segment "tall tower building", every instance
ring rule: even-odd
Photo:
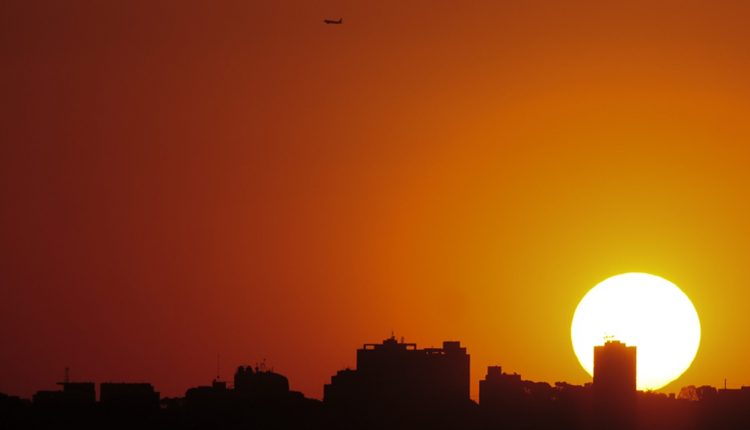
[[[612,394],[635,393],[636,389],[636,347],[627,345],[618,341],[608,341],[602,346],[594,346],[594,388],[596,392],[603,394],[611,393]]]
[[[635,346],[630,346],[618,341],[608,341],[602,346],[594,346],[594,372],[593,383],[595,416],[601,428],[620,429],[633,428],[636,403],[636,384],[637,354]]]

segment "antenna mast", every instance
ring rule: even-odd
[[[216,373],[216,379],[217,381],[221,379],[220,376],[220,355],[221,354],[217,353]]]

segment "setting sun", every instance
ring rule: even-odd
[[[626,273],[611,277],[598,284],[585,295],[578,305],[572,321],[571,334],[574,350],[582,366],[589,374],[593,374],[593,347],[604,343],[605,339],[613,338],[637,347],[637,388],[643,390],[661,388],[677,378],[689,368],[697,352],[700,341],[700,323],[696,310],[687,296],[674,284],[660,277],[643,273]]]

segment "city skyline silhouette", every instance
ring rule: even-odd
[[[217,376],[209,385],[188,388],[181,397],[162,397],[151,383],[101,382],[97,393],[94,382],[70,381],[68,370],[59,390],[39,390],[29,400],[0,393],[0,424],[5,428],[99,428],[106,425],[115,428],[293,428],[337,429],[416,428],[525,428],[602,429],[706,429],[710,428],[741,429],[750,423],[750,387],[735,389],[687,386],[678,395],[636,390],[637,348],[611,339],[596,347],[593,381],[584,385],[573,385],[563,382],[548,383],[524,380],[519,373],[504,373],[501,366],[489,366],[480,384],[479,402],[472,401],[469,394],[470,353],[459,341],[444,341],[442,348],[418,348],[415,343],[406,343],[392,335],[378,344],[365,344],[357,352],[357,368],[340,369],[326,384],[322,401],[306,398],[302,393],[292,390],[286,377],[267,368],[264,363],[236,368],[232,386]]]
[[[41,426],[84,416],[87,425],[205,427],[382,426],[496,428],[562,426],[571,428],[689,426],[737,426],[750,382],[749,286],[750,224],[750,53],[750,4],[733,0],[532,1],[358,0],[132,0],[125,2],[78,0],[3,0],[0,11],[0,303],[0,404]],[[635,395],[632,390],[632,356],[636,350]]]
[[[319,399],[331,369],[354,364],[351,348],[400,326],[417,335],[420,345],[439,345],[444,338],[460,339],[473,349],[472,374],[482,374],[493,356],[537,380],[561,379],[580,385],[590,378],[570,351],[569,327],[577,302],[594,284],[612,275],[632,271],[652,273],[673,281],[692,299],[701,318],[703,339],[697,358],[681,379],[685,384],[750,385],[750,370],[739,357],[750,355],[742,327],[750,324],[742,303],[750,301],[749,278],[742,256],[749,254],[747,139],[744,40],[749,38],[746,6],[720,1],[709,10],[699,4],[641,2],[613,5],[585,1],[520,4],[482,0],[470,5],[410,3],[391,7],[375,1],[217,2],[163,0],[159,5],[9,0],[0,5],[2,79],[7,89],[0,157],[0,281],[0,337],[13,353],[0,354],[0,391],[26,395],[61,378],[64,365],[85,379],[150,380],[171,396],[212,375],[217,352],[231,365],[268,359],[305,394]],[[340,18],[343,25],[325,25],[322,20]]]

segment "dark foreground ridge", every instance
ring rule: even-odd
[[[500,366],[491,366],[481,383],[479,404],[469,398],[469,353],[458,341],[446,341],[441,348],[418,349],[416,344],[399,341],[392,337],[379,344],[367,344],[357,351],[357,367],[338,371],[325,386],[323,401],[305,398],[301,393],[290,391],[287,377],[261,367],[239,366],[231,387],[224,381],[214,380],[212,385],[189,388],[183,398],[162,398],[149,383],[100,383],[98,401],[94,382],[62,382],[60,391],[38,391],[31,400],[0,394],[0,429],[386,429],[578,429],[593,430],[750,429],[750,386],[739,389],[718,389],[707,386],[683,388],[677,396],[635,391],[636,348],[614,341],[595,348],[594,382],[581,386],[558,382],[554,384],[522,380],[521,375],[504,373]]]

